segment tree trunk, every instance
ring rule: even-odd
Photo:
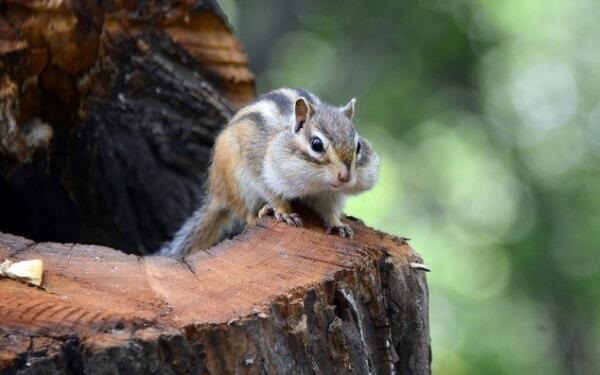
[[[421,261],[404,240],[371,230],[355,222],[351,222],[357,238],[352,241],[325,234],[318,221],[309,219],[306,228],[294,228],[264,218],[258,225],[207,252],[197,253],[181,262],[163,257],[140,257],[97,246],[33,242],[20,237],[0,234],[0,258],[23,259],[42,258],[46,266],[44,291],[12,280],[0,280],[0,317],[0,373],[70,373],[145,374],[151,373],[212,374],[347,374],[427,374],[430,364],[427,291],[424,273],[410,264]]]
[[[247,66],[246,56],[217,5],[211,1],[129,1],[6,1],[0,3],[0,166],[3,177],[0,181],[0,229],[40,240],[101,244],[138,254],[150,253],[169,237],[198,204],[214,137],[236,108],[254,97],[254,80]]]
[[[324,234],[320,223],[306,212],[306,228],[293,228],[265,219],[228,242],[180,261],[159,257],[143,257],[169,238],[198,204],[214,137],[237,108],[254,97],[254,82],[244,52],[214,1],[35,1],[0,0],[0,230],[34,239],[0,233],[0,260],[42,258],[46,265],[44,289],[31,287],[13,280],[0,279],[0,373],[105,373],[109,374],[186,373],[305,373],[334,374],[429,373],[430,358],[427,288],[423,271],[410,265],[421,260],[404,241],[351,222],[356,239],[351,241]]]

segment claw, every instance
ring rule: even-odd
[[[353,231],[349,225],[345,224],[340,224],[342,225],[326,225],[326,233],[328,234],[332,234],[335,232],[337,232],[341,238],[353,239]]]
[[[267,204],[261,208],[258,213],[258,218],[262,218],[264,216],[268,216],[273,215],[278,222],[284,222],[291,226],[295,226],[299,227],[303,226],[303,222],[300,216],[296,213],[288,213],[275,210],[271,205]]]
[[[261,218],[265,216],[269,216],[274,214],[274,209],[270,205],[266,204],[259,210],[258,214],[258,218]]]
[[[353,238],[353,230],[347,225],[345,225],[339,229],[339,234],[344,238],[346,238],[352,240]]]
[[[278,212],[276,211],[274,215],[275,215],[276,220],[279,222],[284,222],[289,225],[291,226],[295,226],[299,227],[303,225],[303,223],[299,215],[295,213],[288,213]]]
[[[301,218],[298,214],[294,213],[290,213],[289,217],[294,224],[294,225],[299,227],[303,226],[303,222]]]

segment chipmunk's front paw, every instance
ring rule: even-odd
[[[278,222],[284,222],[291,226],[295,226],[299,227],[303,225],[301,217],[296,213],[292,213],[275,210],[273,207],[267,204],[259,211],[258,216],[260,218],[269,215],[273,215]]]
[[[325,229],[326,227],[326,233],[328,234],[332,234],[336,232],[342,237],[345,238],[349,239],[353,239],[353,231],[349,225],[345,224],[334,225],[332,224],[326,224]]]
[[[275,211],[275,217],[278,222],[284,222],[288,224],[288,225],[300,227],[304,224],[303,223],[301,217],[296,213],[287,213]]]
[[[272,206],[268,204],[266,204],[259,210],[258,214],[258,218],[261,218],[265,216],[270,216],[274,215],[274,210]]]

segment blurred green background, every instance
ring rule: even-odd
[[[376,228],[407,237],[429,266],[430,312],[434,374],[592,374],[600,371],[600,198],[600,5],[597,0],[515,0],[487,1],[447,0],[343,2],[221,0],[221,4],[246,49],[261,92],[282,86],[306,87],[328,101],[342,105],[352,96],[358,97],[356,124],[383,157],[381,181],[375,190],[351,200],[346,210]]]

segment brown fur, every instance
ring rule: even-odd
[[[323,103],[315,96],[303,90],[282,89],[266,94],[238,112],[216,139],[207,184],[207,201],[192,216],[176,234],[174,240],[161,250],[163,255],[182,256],[194,250],[205,249],[215,244],[235,222],[254,223],[258,214],[271,211],[279,221],[284,221],[291,225],[302,225],[301,218],[291,211],[289,199],[307,199],[323,218],[327,231],[337,230],[343,237],[352,238],[351,229],[339,220],[343,206],[344,191],[330,191],[333,181],[343,181],[341,175],[350,176],[355,168],[376,172],[359,176],[373,176],[361,183],[360,188],[348,187],[347,191],[353,194],[370,188],[376,178],[377,154],[373,160],[368,153],[356,160],[356,129],[351,119],[354,106],[354,99],[343,110]],[[310,149],[310,136],[317,131],[327,138],[325,153],[316,153]],[[369,166],[369,160],[375,161]]]

